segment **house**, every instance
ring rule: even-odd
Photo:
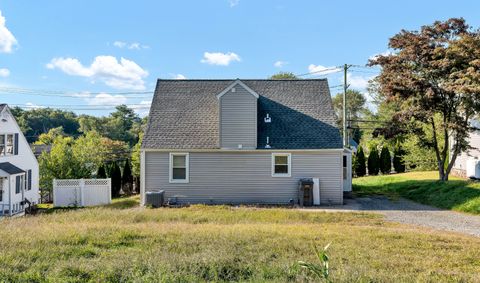
[[[469,134],[468,141],[471,149],[458,154],[452,169],[451,173],[456,176],[465,178],[470,177],[480,178],[480,130],[475,130]],[[480,122],[475,120],[470,121],[471,126],[480,129]],[[449,145],[453,145],[453,140],[451,140]],[[467,169],[469,166],[471,170]],[[452,154],[450,154],[451,159]],[[453,152],[453,149],[450,151]],[[477,174],[474,173],[477,171]]]
[[[38,163],[27,141],[21,131],[18,125],[6,104],[0,104],[0,216],[23,214],[25,209],[38,203],[40,197],[39,192],[39,168]]]
[[[141,187],[142,203],[145,203],[145,191],[165,190],[165,198],[178,203],[235,204],[288,204],[298,201],[299,180],[308,177],[319,178],[320,204],[342,204],[344,180],[347,189],[351,167],[345,171],[343,167],[351,163],[350,151],[343,149],[341,136],[336,124],[336,118],[331,99],[327,79],[295,80],[238,80],[158,80],[141,149]]]

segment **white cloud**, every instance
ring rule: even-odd
[[[308,71],[311,73],[317,73],[328,74],[338,72],[336,71],[340,70],[339,68],[334,66],[329,67],[321,66],[323,65],[318,65],[310,64],[308,67]]]
[[[229,0],[230,7],[234,7],[238,5],[240,1],[241,0]]]
[[[354,75],[351,73],[347,73],[347,81],[350,87],[355,89],[359,89],[363,90],[367,88],[369,81],[370,80],[374,78],[374,76],[367,77]]]
[[[274,67],[281,68],[286,65],[288,64],[288,62],[279,60],[280,61],[276,61],[274,64]]]
[[[210,65],[228,66],[231,62],[236,61],[241,61],[240,57],[236,54],[232,52],[225,53],[217,52],[205,52],[204,55],[203,59],[200,61],[203,63],[212,64]]]
[[[127,97],[123,95],[111,95],[107,93],[101,93],[91,97],[85,98],[85,99],[89,105],[96,106],[115,106],[123,104],[126,104],[127,100]]]
[[[31,109],[36,109],[45,108],[44,106],[40,106],[35,104],[31,102],[27,102],[25,107]]]
[[[4,77],[4,78],[9,76],[10,74],[10,73],[9,69],[4,68],[0,68],[0,77]]]
[[[147,45],[143,45],[137,42],[129,43],[121,41],[115,41],[113,44],[114,46],[122,49],[125,48],[132,50],[136,50],[147,49],[150,47]]]
[[[74,97],[83,98],[87,98],[91,97],[91,94],[88,92],[80,92],[82,93],[76,93],[71,95]]]
[[[184,80],[187,79],[184,75],[180,74],[174,74],[172,75],[174,79],[180,80]]]
[[[126,59],[122,57],[119,62],[114,56],[97,56],[90,66],[84,66],[77,58],[54,58],[45,66],[50,69],[59,69],[68,75],[85,77],[89,78],[94,82],[98,80],[103,82],[109,86],[118,89],[124,89],[141,90],[145,89],[143,78],[148,77],[148,72],[133,61]]]
[[[151,106],[151,101],[142,101],[138,104],[130,106],[140,117],[144,117],[148,115],[150,106]]]
[[[6,24],[6,20],[4,16],[3,18],[1,11],[0,12],[0,53],[11,53],[13,50],[13,46],[17,45],[17,41],[13,34],[7,29]]]
[[[369,60],[373,60],[380,56],[388,56],[393,54],[393,52],[391,50],[387,50],[383,52],[378,54],[375,54],[369,57]]]

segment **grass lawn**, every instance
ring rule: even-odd
[[[150,209],[137,207],[138,199],[125,197],[106,207],[70,210],[55,209],[46,214],[0,221],[0,281],[5,282],[127,282],[193,282],[216,281],[306,282],[310,281],[305,272],[296,265],[297,260],[316,262],[311,243],[322,247],[330,242],[331,279],[335,282],[397,282],[426,281],[432,282],[447,281],[480,282],[480,238],[430,230],[383,221],[379,215],[362,213],[340,213],[308,212],[285,208],[260,208],[217,206],[196,206],[176,209],[172,208]]]
[[[480,182],[467,180],[453,177],[447,182],[442,182],[438,181],[438,172],[412,172],[408,173],[380,176],[371,176],[353,179],[353,189],[356,195],[364,195],[379,194],[386,195],[393,198],[401,196],[418,202],[442,208],[475,214],[480,214]]]

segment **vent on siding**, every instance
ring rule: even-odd
[[[234,86],[231,90],[231,92],[235,92],[236,90]]]

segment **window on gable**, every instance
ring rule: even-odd
[[[13,155],[14,153],[14,135],[12,134],[7,134],[6,137],[6,155]]]
[[[17,154],[15,152],[15,135],[13,134],[0,134],[0,156],[11,155]]]
[[[5,135],[1,135],[0,133],[0,156],[3,155],[5,155]]]
[[[275,177],[290,177],[291,175],[291,154],[289,153],[273,153],[272,156],[272,176]]]
[[[170,174],[170,183],[188,183],[189,181],[189,154],[187,153],[171,153],[170,156],[170,164],[169,168]]]

